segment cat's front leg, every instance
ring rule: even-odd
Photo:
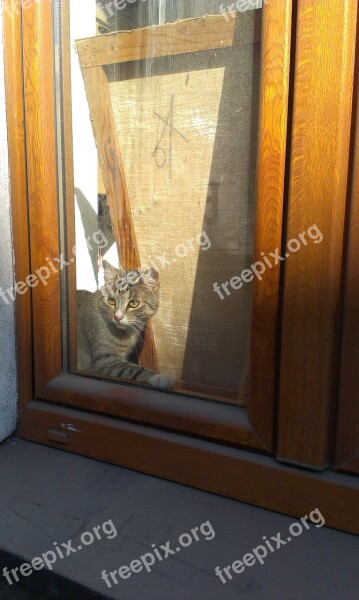
[[[159,373],[137,364],[124,359],[113,358],[106,353],[101,352],[97,352],[93,364],[93,371],[102,373],[102,374],[131,380],[139,382],[145,382],[157,389],[171,389],[174,385],[174,380],[170,375]]]
[[[174,379],[171,375],[153,371],[137,364],[126,362],[121,371],[121,375],[124,377],[130,378],[140,382],[148,383],[152,387],[157,389],[166,390],[174,388]]]
[[[151,370],[136,364],[127,363],[127,364],[123,371],[122,371],[121,375],[125,377],[129,375],[133,379],[140,382],[145,382],[150,384],[154,388],[163,390],[170,389],[174,388],[174,379],[171,375],[155,372]]]

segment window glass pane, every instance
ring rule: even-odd
[[[173,379],[176,391],[241,404],[247,400],[253,273],[240,273],[252,265],[253,257],[261,36],[261,1],[237,2],[239,10],[229,13],[221,2],[213,0],[110,2],[103,0],[81,3],[70,0],[72,136],[75,196],[76,244],[76,288],[68,292],[78,296],[78,369],[89,374],[129,380],[136,384],[168,387]]]

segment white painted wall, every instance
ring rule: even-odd
[[[85,89],[74,42],[75,40],[96,35],[96,0],[86,0],[86,11],[83,7],[83,3],[78,0],[70,0],[71,72],[72,98],[73,142],[74,166],[74,185],[83,195],[96,214],[97,212],[98,168],[96,148],[90,118]],[[86,243],[86,238],[81,218],[78,202],[75,199],[77,274],[77,288],[92,291],[97,291],[97,283],[94,276],[91,260]]]
[[[96,0],[86,0],[86,10],[84,10],[83,3],[78,0],[70,0],[71,71],[72,93],[73,154],[74,158],[74,180],[75,188],[89,204],[88,222],[93,234],[98,228],[98,223],[96,217],[98,210],[98,158],[83,78],[81,72],[78,56],[75,49],[75,40],[96,36]],[[76,248],[77,268],[77,289],[85,289],[93,292],[98,289],[98,285],[103,285],[103,279],[99,278],[98,284],[94,275],[91,259],[86,242],[86,236],[81,216],[78,199],[75,199]],[[115,244],[104,257],[114,264],[119,263]]]
[[[13,285],[14,277],[13,247],[12,241],[10,198],[10,187],[9,174],[5,101],[2,20],[2,1],[0,0],[0,286],[5,290]],[[0,297],[0,441],[2,441],[14,431],[16,423],[17,407],[17,381],[16,364],[14,303],[6,304]]]

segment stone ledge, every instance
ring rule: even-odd
[[[4,565],[11,569],[51,549],[54,541],[62,544],[111,519],[119,534],[113,539],[103,539],[64,560],[58,560],[50,573],[42,571],[21,580],[36,591],[25,600],[90,600],[94,598],[112,600],[224,600],[238,600],[241,594],[248,593],[253,600],[301,600],[305,597],[309,600],[357,600],[359,584],[359,545],[357,536],[325,528],[312,528],[269,557],[263,566],[255,565],[224,586],[214,574],[215,566],[227,566],[261,543],[262,537],[286,531],[295,519],[282,515],[108,464],[14,438],[0,445],[0,580]],[[177,555],[157,564],[151,573],[142,572],[108,589],[101,579],[102,570],[109,572],[129,563],[151,549],[152,544],[164,544],[167,540],[176,541],[180,535],[209,520],[217,534],[213,540],[194,543]],[[0,600],[12,600],[13,587],[8,587]],[[23,588],[19,587],[17,600],[22,600]]]

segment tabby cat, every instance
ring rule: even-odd
[[[149,320],[155,315],[159,305],[159,273],[154,269],[143,271],[127,271],[121,268],[117,269],[104,260],[105,286],[94,294],[84,290],[78,290],[78,370],[83,371],[91,371],[105,375],[124,378],[147,383],[156,388],[169,390],[174,384],[171,376],[153,371],[139,365],[137,351],[139,343],[143,338],[144,329]]]

